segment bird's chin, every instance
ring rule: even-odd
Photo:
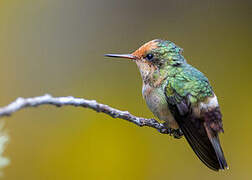
[[[143,59],[134,59],[134,62],[139,63],[144,63],[145,60]]]

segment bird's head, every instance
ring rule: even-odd
[[[112,57],[129,59],[135,61],[141,73],[143,79],[150,78],[148,77],[154,73],[154,72],[158,72],[164,68],[168,66],[179,66],[185,62],[184,57],[180,54],[182,53],[182,49],[174,44],[173,42],[165,40],[156,39],[151,41],[150,41],[141,46],[141,47],[132,53],[130,54],[105,54],[105,56]]]

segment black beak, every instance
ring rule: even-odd
[[[136,59],[136,57],[131,54],[106,54],[103,56],[110,57],[122,58],[129,59]]]

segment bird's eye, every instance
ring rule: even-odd
[[[153,59],[154,55],[150,53],[149,52],[146,56],[146,59],[150,61],[151,60]]]

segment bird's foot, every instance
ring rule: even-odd
[[[173,138],[180,139],[183,135],[183,131],[182,133],[181,129],[173,129],[166,126],[166,123],[164,123],[164,124],[166,128],[158,130],[160,133],[165,134],[170,134],[168,135],[175,137]]]
[[[181,129],[171,129],[171,136],[172,134],[174,138],[179,139],[183,136],[183,131],[182,133]]]

